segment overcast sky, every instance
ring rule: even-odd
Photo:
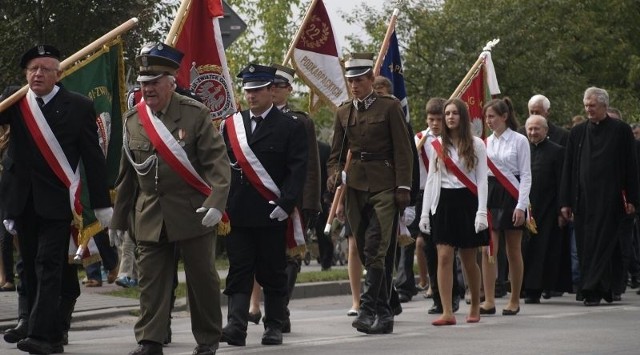
[[[346,35],[363,33],[360,37],[366,38],[366,34],[357,26],[348,25],[342,18],[343,14],[352,12],[356,8],[366,1],[360,0],[324,0],[324,3],[331,20],[333,28],[338,37],[339,44],[341,48],[346,44]],[[390,0],[366,0],[367,5],[377,10],[381,10],[384,2]]]

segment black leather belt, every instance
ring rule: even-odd
[[[392,158],[392,153],[389,152],[385,153],[379,153],[359,152],[352,152],[352,158],[355,159],[363,161],[387,160],[391,160],[393,157]]]

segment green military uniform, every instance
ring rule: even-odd
[[[393,223],[398,211],[394,202],[395,189],[399,186],[410,187],[412,179],[412,153],[404,119],[404,114],[398,100],[390,96],[382,96],[372,93],[363,103],[364,107],[359,111],[352,101],[345,102],[336,112],[332,150],[328,164],[330,173],[347,170],[346,216],[356,239],[361,258],[366,267],[383,268],[386,253],[393,230]],[[373,205],[381,228],[380,238],[373,250],[365,250],[364,232],[368,225],[368,221],[363,221],[361,213],[366,204]],[[351,165],[345,169],[344,164],[348,149],[352,151]]]
[[[230,167],[225,144],[211,122],[208,109],[197,101],[173,92],[169,104],[161,115],[156,114],[182,147],[195,170],[213,190],[210,196],[205,196],[190,185],[160,157],[147,167],[134,167],[133,163],[138,164],[157,154],[144,129],[135,108],[125,114],[125,134],[124,149],[129,151],[130,159],[124,153],[120,168],[121,181],[118,185],[112,225],[113,229],[127,230],[129,212],[135,207],[133,231],[136,239],[139,254],[138,258],[141,314],[135,326],[136,341],[149,341],[163,343],[168,323],[174,271],[174,248],[179,247],[184,260],[187,277],[189,302],[192,307],[191,317],[193,334],[198,344],[218,344],[221,335],[222,319],[220,304],[219,278],[214,263],[216,236],[214,227],[202,226],[203,213],[195,213],[200,206],[224,211],[230,183]]]
[[[389,305],[388,282],[385,270],[385,260],[397,219],[399,206],[403,208],[408,201],[412,178],[413,154],[400,102],[393,97],[377,95],[373,90],[373,53],[353,53],[350,59],[345,62],[345,75],[356,100],[344,103],[336,110],[332,149],[328,163],[329,174],[346,170],[346,194],[345,207],[347,220],[355,237],[359,255],[366,268],[365,290],[361,297],[360,311],[351,326],[368,334],[387,334],[393,332],[393,313]],[[350,165],[344,168],[348,148],[352,154]],[[366,90],[371,90],[368,96],[362,97]]]

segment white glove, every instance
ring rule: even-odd
[[[346,171],[343,170],[341,173],[341,178],[343,186],[344,185],[346,185],[347,175]]]
[[[488,224],[487,213],[486,211],[477,211],[474,224],[475,228],[475,232],[478,233],[488,228]]]
[[[10,219],[5,219],[4,221],[3,219],[3,224],[8,233],[9,233],[14,236],[17,235],[17,231],[15,229],[15,221]]]
[[[403,217],[403,221],[406,226],[409,226],[415,219],[415,206],[409,206],[404,209]]]
[[[96,217],[96,218],[102,226],[104,228],[108,228],[112,218],[113,213],[113,209],[110,207],[106,208],[102,208],[94,209],[94,213]]]
[[[430,234],[431,231],[430,226],[430,219],[428,215],[424,216],[421,216],[420,222],[419,223],[419,227],[422,232],[426,234]]]
[[[122,230],[113,229],[109,229],[109,233],[108,231],[110,244],[111,246],[120,247],[123,243],[124,239],[126,236],[127,232],[126,232]]]
[[[279,221],[283,221],[287,219],[289,217],[287,213],[281,207],[276,205],[277,204],[273,201],[269,201],[269,204],[274,205],[276,206],[269,216],[272,219],[276,219]]]
[[[206,213],[201,222],[203,226],[208,227],[212,227],[219,223],[221,219],[223,214],[218,210],[214,208],[201,207],[196,210],[197,213],[207,212]]]

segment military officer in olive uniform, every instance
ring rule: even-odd
[[[214,262],[216,239],[215,225],[221,220],[229,191],[230,177],[229,162],[223,140],[211,122],[209,110],[203,104],[175,92],[175,75],[183,54],[164,44],[145,45],[136,60],[140,67],[138,79],[144,100],[124,115],[123,155],[110,237],[117,240],[127,228],[129,213],[133,207],[135,216],[133,226],[137,246],[141,312],[134,329],[139,346],[131,354],[162,354],[162,343],[165,338],[168,324],[174,268],[174,249],[179,247],[183,257],[187,279],[189,302],[191,306],[191,327],[197,346],[192,354],[215,354],[221,335],[222,322],[219,281]]]
[[[333,174],[328,183],[332,189],[336,180],[346,179],[346,217],[356,238],[358,251],[367,271],[365,282],[366,289],[361,298],[360,312],[351,325],[359,331],[367,333],[391,333],[393,329],[393,315],[388,303],[389,291],[385,286],[385,259],[392,234],[396,227],[398,214],[410,203],[413,155],[400,102],[394,97],[377,95],[373,89],[373,53],[354,53],[345,63],[347,81],[354,100],[341,104],[336,113],[332,149],[328,164],[329,174]],[[352,154],[350,166],[344,167],[348,148]]]

